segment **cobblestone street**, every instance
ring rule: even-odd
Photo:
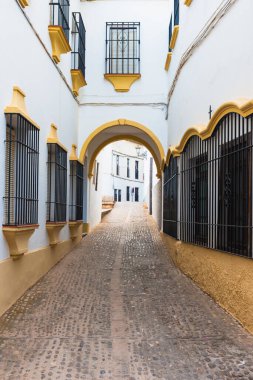
[[[0,379],[20,380],[25,379],[34,380],[47,379],[124,380],[161,379],[166,380],[253,379],[253,337],[178,270],[171,263],[158,231],[152,219],[142,205],[133,204],[123,205],[114,209],[92,233],[88,235],[76,249],[66,257],[20,299],[0,320]]]

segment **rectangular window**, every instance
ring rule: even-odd
[[[69,209],[70,213],[69,220],[72,221],[78,221],[83,219],[83,165],[79,162],[75,160],[71,161],[70,162],[70,205]]]
[[[69,29],[70,31],[69,24],[69,9],[70,5],[69,4],[69,0],[53,0],[49,2],[50,8],[50,25],[61,26],[65,35],[67,40],[69,41]]]
[[[95,187],[95,191],[99,190],[98,189],[98,185],[99,171],[99,164],[97,161],[96,168],[96,172]]]
[[[116,189],[114,189],[114,201],[117,202],[118,200],[118,190]]]
[[[82,74],[85,79],[85,62],[86,40],[86,32],[82,17],[80,13],[79,12],[75,12],[73,13],[72,14],[73,18],[72,19],[72,36],[73,42],[71,57],[72,55],[72,70],[81,70]]]
[[[39,167],[39,130],[25,118],[19,114],[6,114],[6,130],[5,153],[5,178],[4,217],[4,225],[29,225],[38,223],[38,189]]]
[[[251,132],[227,143],[223,144],[220,150],[221,156],[219,168],[219,194],[218,221],[219,225],[218,232],[218,248],[222,250],[227,250],[239,254],[248,255],[248,251],[252,249],[251,232],[248,228],[252,223],[252,151],[247,147],[251,145]]]
[[[135,202],[139,202],[139,188],[137,187],[135,187]]]
[[[135,179],[139,179],[139,161],[135,161]]]
[[[48,144],[48,179],[47,202],[47,222],[66,222],[67,193],[67,152],[61,147],[57,144],[52,144]]]
[[[194,207],[195,209],[195,235],[196,243],[204,245],[207,245],[208,241],[208,162],[208,158],[207,154],[203,154],[195,159],[195,181],[192,182],[192,192],[194,188],[196,198]]]
[[[174,26],[179,25],[179,0],[174,0]]]
[[[116,175],[118,175],[119,177],[120,173],[119,158],[119,155],[116,155]]]
[[[130,188],[131,187],[127,186],[126,191],[126,200],[129,201],[130,201]]]
[[[164,175],[164,201],[163,214],[164,212],[163,219],[163,231],[167,234],[177,239],[177,226],[178,214],[177,216],[178,208],[178,173],[177,158],[171,158],[169,165],[165,170]]]
[[[118,202],[121,202],[122,198],[121,200],[121,190],[118,190]]]
[[[127,158],[127,178],[130,178],[130,160],[131,159]]]
[[[140,22],[114,22],[112,23],[106,23],[106,74],[140,74]]]
[[[172,52],[172,48],[171,50],[170,46],[172,36],[173,28],[173,19],[171,14],[171,17],[169,27],[169,42],[168,51],[171,52]]]

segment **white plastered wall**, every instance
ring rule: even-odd
[[[195,50],[182,69],[173,94],[170,100],[168,126],[169,126],[168,145],[177,145],[188,128],[195,125],[207,124],[209,120],[208,110],[211,104],[213,112],[224,103],[241,98],[252,98],[253,78],[252,74],[253,56],[251,46],[251,37],[253,30],[251,15],[253,11],[253,2],[249,0],[236,0],[229,10],[220,20],[210,33]],[[209,0],[203,1],[193,1],[190,7],[181,6],[180,29],[168,74],[169,90],[171,87],[182,55],[187,49],[220,5],[227,1]]]

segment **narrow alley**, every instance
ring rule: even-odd
[[[253,338],[232,318],[199,289],[171,263],[156,226],[142,204],[126,204],[116,207],[80,244],[33,287],[6,313],[0,318],[0,380],[76,379],[95,380],[103,379],[122,380],[162,379],[166,380],[253,379]]]

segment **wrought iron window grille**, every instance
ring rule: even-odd
[[[70,31],[69,24],[69,6],[70,8],[69,0],[53,0],[49,3],[50,7],[50,25],[61,26],[66,37],[67,41],[69,41],[69,29]]]
[[[164,173],[164,200],[163,231],[169,235],[174,236],[172,237],[177,238],[177,234],[178,230],[177,228],[178,198],[178,159],[172,157],[170,160],[169,166],[166,166]]]
[[[47,203],[47,222],[66,222],[67,194],[67,152],[57,144],[47,143],[48,149],[48,160],[47,164],[48,176]]]
[[[171,17],[169,27],[169,38],[168,51],[171,52],[172,52],[172,49],[170,48],[171,38],[172,40],[173,25],[173,19],[171,14]]]
[[[107,22],[106,25],[106,74],[140,74],[140,22]]]
[[[73,12],[72,15],[72,54],[71,52],[72,59],[71,68],[74,70],[81,70],[82,73],[85,79],[85,72],[86,68],[85,64],[86,46],[86,31],[81,14],[80,12]]]
[[[179,0],[174,0],[174,26],[180,25],[179,24],[179,11],[180,7]]]
[[[203,141],[196,136],[192,137],[188,142],[184,151],[178,159],[180,164],[179,178],[180,188],[180,211],[173,217],[172,221],[180,226],[178,237],[182,241],[232,253],[238,255],[252,258],[252,246],[253,242],[252,227],[252,150],[253,143],[252,138],[253,115],[245,118],[235,112],[224,116],[217,126],[212,136],[208,139]],[[171,207],[169,193],[164,190],[164,211]],[[164,217],[164,231],[174,237],[173,233],[165,224],[168,219],[167,213]],[[165,179],[165,188],[167,183]]]
[[[69,220],[72,221],[79,221],[83,220],[83,183],[84,179],[83,172],[83,165],[79,162],[75,160],[71,161],[70,162],[70,197],[69,216]]]
[[[6,129],[5,152],[5,185],[4,208],[4,225],[10,226],[33,225],[38,223],[38,189],[39,167],[39,129],[32,124],[20,114],[6,114]]]

